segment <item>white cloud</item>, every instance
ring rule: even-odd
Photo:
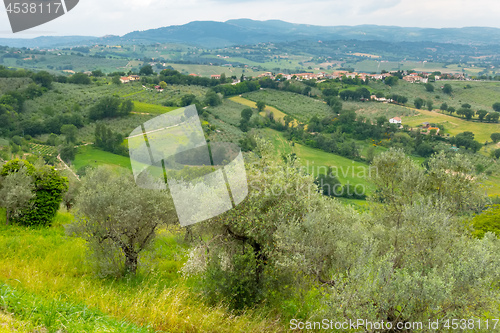
[[[16,34],[9,33],[10,28],[5,10],[0,13],[0,37],[33,37],[39,35],[89,35],[100,36],[108,34],[122,35],[135,30],[144,30],[166,26],[183,24],[196,20],[208,20],[221,21],[244,17],[258,20],[279,19],[289,22],[322,25],[349,25],[370,24],[427,27],[500,26],[500,4],[495,0],[417,0],[361,0],[350,2],[339,0],[313,0],[309,1],[299,0],[241,0],[237,1],[223,0],[202,1],[202,0],[167,1],[153,0],[82,0],[70,13],[58,19],[24,33]]]

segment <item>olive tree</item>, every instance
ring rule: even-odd
[[[401,151],[393,150],[376,156],[372,164],[378,168],[372,180],[377,187],[373,199],[375,203],[370,213],[361,214],[328,199],[314,209],[280,228],[275,234],[280,263],[290,269],[290,273],[299,276],[302,272],[321,281],[319,287],[324,294],[323,307],[318,307],[314,316],[318,318],[335,318],[341,320],[363,318],[372,321],[387,321],[394,327],[401,322],[452,319],[457,316],[480,317],[487,312],[498,314],[496,302],[500,294],[495,284],[500,276],[500,241],[490,233],[480,240],[471,238],[465,227],[464,216],[482,206],[484,198],[479,195],[480,181],[473,176],[468,164],[463,157],[451,158],[440,155],[431,158],[427,170],[414,163]],[[366,328],[367,333],[374,331]]]
[[[33,204],[32,200],[35,196],[34,189],[34,182],[32,177],[28,173],[27,169],[23,166],[18,171],[9,173],[0,180],[0,206],[6,208],[6,224],[8,225],[11,218],[16,218],[25,210],[30,209]]]
[[[117,174],[111,170],[104,167],[100,167],[90,171],[83,179],[77,199],[77,221],[67,231],[81,236],[87,240],[90,250],[97,262],[97,267],[103,275],[126,273],[134,275],[137,271],[140,254],[153,240],[159,228],[164,225],[176,221],[171,199],[165,191],[143,189],[136,186],[132,175],[127,173]]]

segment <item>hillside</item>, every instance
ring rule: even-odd
[[[83,45],[90,45],[98,43],[111,44],[123,43],[127,44],[140,43],[180,43],[210,47],[253,44],[268,42],[289,42],[303,40],[315,41],[322,40],[348,40],[398,42],[428,42],[470,45],[498,45],[500,41],[500,29],[480,27],[452,28],[435,29],[427,28],[409,28],[392,26],[374,25],[344,26],[320,26],[301,24],[296,24],[278,20],[259,21],[248,19],[233,19],[225,22],[207,21],[195,21],[182,25],[170,26],[142,31],[134,31],[120,37],[116,36],[95,37],[85,36],[57,37],[41,37],[33,39],[0,39],[0,45],[19,47],[38,47],[42,48]]]

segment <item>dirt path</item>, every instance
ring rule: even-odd
[[[79,181],[80,181],[80,179],[78,175],[64,162],[60,156],[60,153],[57,157],[59,161],[63,164],[64,168],[70,171],[73,176]]]

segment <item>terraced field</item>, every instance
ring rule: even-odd
[[[306,96],[284,91],[266,89],[241,95],[245,98],[255,102],[259,101],[263,101],[266,105],[275,107],[284,113],[291,116],[301,122],[306,123],[314,116],[321,118],[332,115],[332,109],[321,100],[311,98]]]

